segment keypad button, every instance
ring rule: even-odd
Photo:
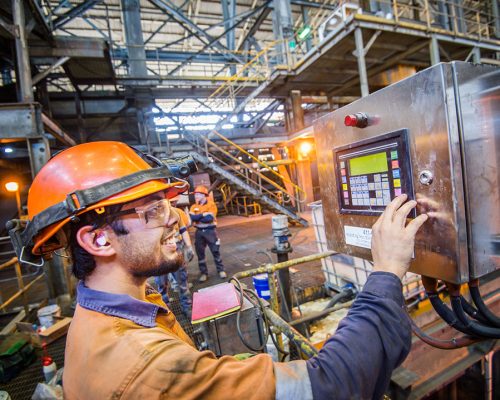
[[[394,179],[393,184],[394,188],[398,188],[401,187],[401,180],[399,179]]]
[[[382,182],[382,189],[389,189],[389,183],[387,182]]]
[[[402,194],[402,190],[399,188],[395,188],[394,191],[394,193],[396,197],[401,195]]]
[[[393,160],[398,158],[398,154],[397,150],[393,150],[395,151],[391,151],[391,159]]]
[[[343,194],[344,194],[344,198],[349,198],[349,192],[348,191],[344,191]]]
[[[400,169],[395,169],[391,172],[393,172],[393,178],[400,178]]]
[[[391,165],[392,165],[392,169],[400,168],[399,167],[399,161],[397,160],[392,160]]]
[[[342,189],[346,191],[347,189],[348,191],[348,186],[345,182],[342,186],[344,188]]]

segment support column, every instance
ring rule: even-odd
[[[273,0],[273,31],[276,40],[280,41],[276,46],[277,53],[276,60],[277,64],[283,64],[287,63],[288,42],[293,36],[293,23],[290,0]]]
[[[304,113],[302,107],[302,103],[301,92],[298,90],[293,90],[290,92],[292,105],[293,121],[294,131],[296,132],[302,130],[304,127]]]
[[[301,7],[302,14],[304,27],[308,25],[309,25],[309,15],[308,8],[306,7]],[[311,35],[308,35],[307,39],[306,37],[306,47],[307,51],[311,50],[312,46],[312,44]]]
[[[495,23],[495,36],[496,38],[500,38],[500,20],[499,1],[497,0],[491,0],[492,13],[494,17]]]
[[[25,28],[24,5],[22,0],[12,0],[12,7],[14,27],[16,35],[15,41],[16,51],[17,70],[18,90],[18,98],[20,102],[33,102],[34,99],[33,94],[31,72]]]
[[[479,47],[474,47],[472,50],[472,62],[476,64],[480,64],[481,62],[481,52]]]
[[[439,63],[440,62],[440,58],[439,45],[437,38],[433,35],[429,44],[430,56],[431,65],[434,65]]]
[[[140,5],[140,0],[121,0],[123,19],[123,23],[128,53],[129,75],[133,77],[143,77],[147,76],[146,58],[141,24]]]
[[[448,30],[450,30],[449,16],[448,12],[448,8],[446,4],[446,0],[438,0],[437,5],[439,14],[437,20],[438,18],[439,23],[443,29]]]
[[[356,54],[358,63],[358,67],[360,79],[361,96],[365,97],[369,95],[369,90],[365,59],[364,47],[363,40],[362,31],[359,27],[355,29],[354,36],[355,36]]]
[[[50,158],[50,149],[47,138],[35,139],[26,138],[27,146],[29,155],[32,177],[33,179],[43,166],[47,163]]]

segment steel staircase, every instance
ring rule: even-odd
[[[230,153],[228,149],[218,144],[204,135],[196,132],[184,132],[183,139],[192,145],[193,149],[190,153],[197,162],[201,164],[208,170],[216,174],[217,178],[231,187],[235,191],[242,195],[250,196],[263,207],[273,212],[283,214],[292,220],[304,226],[308,225],[307,221],[299,215],[295,208],[300,208],[300,204],[305,201],[305,195],[302,189],[291,182],[287,182],[289,187],[292,187],[295,193],[291,193],[276,180],[270,178],[259,170],[263,169],[283,182],[285,178],[268,165],[258,159],[216,131],[211,132],[240,152],[255,160],[252,167]],[[257,163],[258,168],[254,168]]]
[[[281,204],[273,198],[274,195],[265,194],[265,190],[260,190],[255,187],[215,162],[204,156],[196,152],[192,153],[193,158],[201,164],[207,169],[214,173],[229,185],[237,188],[238,192],[251,196],[260,204],[264,207],[278,214],[283,214],[292,220],[296,221],[304,226],[308,226],[308,222],[295,212]]]

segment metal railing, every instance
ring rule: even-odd
[[[289,193],[286,188],[267,176],[257,169],[250,166],[210,139],[203,135],[192,131],[190,132],[185,131],[182,138],[194,147],[196,152],[204,156],[230,172],[234,175],[242,180],[247,184],[280,204],[287,203],[298,204],[304,201],[305,197],[301,198],[302,189],[290,182],[293,186],[296,192],[294,193]],[[273,168],[254,157],[249,153],[236,144],[217,132],[217,136],[219,137],[238,151],[247,155],[257,162],[260,167],[269,171],[279,179],[289,181],[280,174],[273,170]],[[225,160],[219,155],[221,154],[227,159]]]
[[[38,281],[45,277],[45,273],[42,273],[30,282],[25,285],[24,281],[24,277],[21,271],[21,267],[18,261],[17,257],[13,257],[13,258],[6,262],[0,265],[0,271],[8,268],[13,267],[15,271],[18,286],[18,290],[10,297],[4,301],[0,305],[0,310],[4,310],[17,299],[22,296],[22,301],[24,309],[27,315],[29,311],[29,303],[26,294]]]
[[[238,280],[243,278],[252,277],[261,274],[267,274],[270,293],[270,301],[271,309],[264,309],[264,311],[274,327],[281,332],[291,340],[297,344],[301,352],[308,358],[315,356],[318,352],[312,343],[278,315],[279,311],[279,297],[276,282],[275,272],[284,269],[301,264],[322,259],[334,255],[336,252],[328,251],[298,258],[275,264],[265,264],[257,268],[236,273],[233,277]],[[278,344],[282,347],[281,339],[278,335]]]

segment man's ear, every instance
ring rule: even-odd
[[[107,236],[105,231],[101,230],[94,230],[92,226],[86,225],[79,229],[76,235],[76,238],[80,246],[85,250],[92,255],[105,257],[114,255],[116,252],[112,244],[108,241]]]

